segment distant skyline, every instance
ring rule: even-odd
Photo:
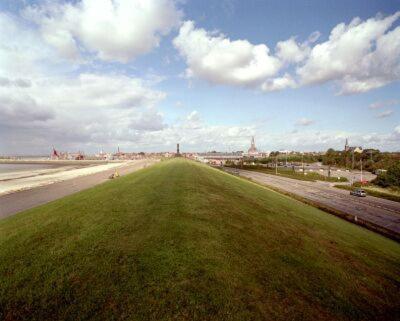
[[[384,151],[400,151],[400,0],[384,1],[255,1],[223,0],[219,1],[127,0],[56,0],[2,0],[0,8],[0,154],[48,154],[54,145],[58,150],[97,152],[102,150],[113,153],[118,147],[127,151],[174,151],[178,142],[182,151],[225,151],[248,150],[252,135],[259,150],[323,151],[329,148],[342,149],[348,137],[350,145],[377,148]]]

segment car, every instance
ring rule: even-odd
[[[365,197],[367,196],[366,192],[362,189],[356,189],[351,191],[350,190],[350,195],[352,195],[360,197]]]

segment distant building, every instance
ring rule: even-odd
[[[53,147],[53,150],[50,157],[52,160],[56,160],[60,159],[60,156],[56,149]]]
[[[120,160],[122,160],[127,159],[127,155],[123,152],[122,153],[119,146],[117,146],[117,152],[112,155],[113,159]]]
[[[95,159],[106,160],[112,160],[113,157],[111,153],[107,153],[102,150],[104,149],[101,149],[99,153],[95,155],[94,154]]]
[[[67,152],[63,152],[57,151],[53,146],[53,149],[50,156],[50,159],[55,160],[79,160],[84,159],[84,155],[79,152],[80,153],[72,154]],[[81,156],[78,158],[75,157],[79,154]]]
[[[363,151],[363,150],[361,146],[357,146],[355,147],[349,146],[348,141],[348,139],[346,138],[344,150],[346,152],[358,153],[362,153]]]
[[[84,160],[85,158],[84,154],[80,152],[77,153],[73,155],[73,156],[75,160]]]
[[[252,135],[251,144],[251,145],[249,149],[248,148],[248,153],[247,153],[249,157],[258,157],[260,153],[259,152],[255,145],[254,135],[253,137]]]
[[[350,146],[349,146],[347,137],[345,143],[344,151],[347,151],[345,152],[349,151]]]
[[[363,151],[362,147],[350,147],[350,151],[354,152],[355,153],[360,153],[360,155]]]

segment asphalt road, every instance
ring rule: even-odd
[[[303,181],[251,171],[243,170],[237,170],[240,176],[251,178],[253,181],[279,189],[294,194],[318,204],[332,208],[341,212],[355,216],[400,235],[400,203],[370,196],[363,198],[350,195],[348,191],[335,188],[324,182],[315,182]],[[231,172],[236,170],[228,169]]]
[[[12,215],[21,211],[41,205],[57,199],[80,191],[94,186],[108,180],[110,175],[115,172],[115,168],[101,172],[85,176],[75,178],[47,185],[0,196],[0,219]],[[138,161],[123,167],[119,167],[118,171],[120,175],[125,175],[150,165],[156,162],[156,160],[148,159]]]

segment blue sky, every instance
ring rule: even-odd
[[[112,152],[118,145],[127,150],[138,151],[172,150],[178,141],[184,150],[242,150],[248,147],[251,135],[255,135],[258,148],[265,150],[290,149],[304,151],[343,147],[345,137],[349,137],[350,143],[385,150],[400,150],[400,1],[194,1],[148,0],[146,8],[139,0],[97,0],[63,1],[6,1],[0,3],[1,42],[11,45],[0,48],[0,153],[46,153],[53,144],[62,150],[81,150],[95,152],[102,148]],[[331,30],[338,35],[332,39]]]

